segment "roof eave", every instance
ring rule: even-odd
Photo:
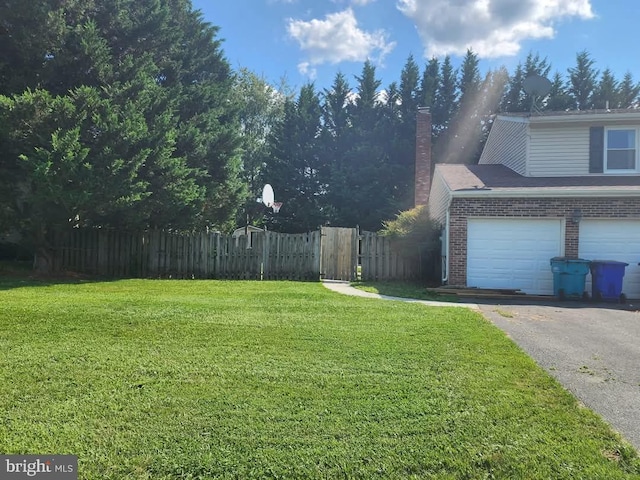
[[[640,120],[640,110],[617,112],[597,112],[592,113],[588,112],[578,114],[538,115],[524,115],[520,116],[498,115],[498,119],[512,122],[538,124],[555,123],[577,123],[582,122],[587,123],[617,121],[636,121]]]

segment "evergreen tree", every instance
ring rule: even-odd
[[[460,93],[460,110],[468,114],[470,110],[477,110],[473,106],[477,102],[480,91],[480,84],[479,61],[478,56],[470,49],[468,49],[462,63],[460,74],[460,78],[458,82],[458,89]]]
[[[344,202],[346,193],[349,189],[349,154],[353,141],[352,117],[353,101],[350,87],[343,73],[338,72],[330,89],[325,91],[322,112],[321,158],[323,189],[327,190],[324,198],[328,219],[332,220],[336,218],[340,209]]]
[[[595,62],[587,51],[583,50],[576,55],[576,65],[568,69],[570,86],[569,87],[569,92],[572,96],[574,100],[574,107],[580,110],[587,110],[593,108],[593,96],[596,86],[596,80],[599,72],[594,67]]]
[[[483,100],[480,94],[480,76],[478,67],[479,61],[477,55],[468,50],[461,66],[458,82],[458,90],[460,94],[457,112],[452,120],[447,136],[447,144],[438,149],[439,155],[437,161],[447,163],[476,163],[478,155],[478,148],[482,134]]]
[[[346,176],[348,183],[342,194],[342,202],[337,206],[338,212],[332,224],[342,226],[358,225],[365,230],[379,230],[383,221],[393,210],[389,206],[393,200],[390,194],[390,186],[394,180],[391,171],[390,159],[387,155],[388,132],[382,131],[383,119],[383,106],[378,97],[381,82],[376,76],[375,68],[368,60],[363,67],[362,73],[357,79],[357,95],[352,111],[353,132],[351,148],[349,150]],[[398,96],[403,96],[399,91]],[[399,104],[398,109],[403,108]]]
[[[483,109],[485,116],[490,116],[495,114],[500,111],[501,101],[505,94],[509,83],[509,74],[505,67],[502,67],[496,70],[488,72],[482,84],[481,89],[482,95],[484,99],[484,107]]]
[[[423,73],[420,86],[420,97],[419,106],[429,108],[432,113],[435,104],[435,100],[438,90],[440,87],[440,67],[439,60],[434,56],[427,64]]]
[[[455,111],[457,110],[457,102],[458,98],[457,89],[457,73],[452,66],[450,57],[446,56],[441,65],[440,80],[437,91],[432,114],[432,121],[434,125],[434,133],[437,139],[447,129]]]
[[[331,88],[324,91],[323,118],[324,132],[328,134],[335,142],[335,148],[345,148],[344,139],[351,124],[350,114],[352,101],[351,96],[351,90],[346,78],[342,73],[338,73],[335,77]]]
[[[551,70],[551,66],[546,57],[542,59],[538,53],[534,55],[531,51],[527,56],[523,69],[523,81],[532,76],[536,75],[547,79]],[[523,89],[519,111],[532,111],[534,108],[534,100],[536,108],[540,109],[544,109],[549,97],[548,94],[543,97],[538,97],[534,98]]]
[[[407,60],[401,72],[400,87],[399,91],[401,103],[400,107],[402,116],[406,124],[411,124],[415,126],[414,118],[420,101],[419,78],[420,75],[419,68],[411,54]]]
[[[559,72],[556,71],[551,81],[551,87],[547,102],[546,101],[545,109],[551,111],[565,111],[570,109],[574,106],[574,101],[568,92],[565,81]]]
[[[478,109],[480,118],[480,132],[477,145],[475,148],[475,155],[470,155],[464,163],[476,164],[479,159],[485,144],[496,114],[500,111],[500,106],[509,82],[509,76],[505,67],[502,67],[497,70],[488,72],[482,82],[480,88],[480,105]]]
[[[593,108],[597,109],[614,108],[620,104],[620,95],[618,83],[614,75],[608,67],[603,71],[593,94]]]
[[[419,84],[420,78],[419,68],[411,55],[407,60],[401,73],[400,89],[399,93],[400,97],[399,116],[395,118],[394,145],[393,152],[389,153],[391,168],[389,182],[393,184],[390,189],[396,201],[395,209],[391,211],[392,213],[412,207],[414,199],[415,155],[416,149],[416,117],[420,104],[421,92]]]
[[[452,66],[450,57],[446,56],[441,65],[440,78],[440,83],[437,91],[432,114],[432,155],[433,163],[440,163],[450,159],[450,157],[448,149],[453,135],[450,129],[450,127],[458,108],[457,73]]]
[[[634,81],[631,72],[626,72],[619,87],[619,103],[615,108],[638,108],[638,98],[640,94],[640,84],[635,82]]]
[[[216,28],[202,21],[201,15],[191,10],[190,0],[155,0],[143,3],[132,0],[79,0],[72,2],[6,0],[0,7],[0,20],[7,42],[0,51],[1,103],[9,130],[0,140],[0,169],[8,174],[1,179],[7,198],[0,208],[8,222],[3,228],[20,226],[25,237],[40,243],[54,224],[103,226],[191,228],[200,225],[231,226],[244,187],[240,179],[238,110],[232,99],[232,73],[221,51]],[[44,218],[34,215],[38,204],[56,212]],[[39,128],[21,129],[26,122],[36,123]]]
[[[271,152],[270,159],[263,171],[264,178],[273,186],[276,201],[284,202],[279,214],[267,213],[267,226],[273,230],[290,233],[295,233],[315,230],[326,221],[321,197],[324,193],[320,173],[319,141],[321,122],[321,107],[319,97],[313,84],[305,84],[296,100],[286,99],[284,106],[284,114],[282,120],[275,126],[271,140]]]
[[[507,89],[501,103],[501,110],[504,112],[519,112],[523,111],[524,97],[523,85],[524,77],[523,67],[521,63],[518,63],[514,72],[510,77]]]
[[[55,14],[54,2],[9,0],[0,3],[0,95],[20,94],[28,89],[34,90],[39,87],[45,69],[51,58],[51,52],[63,42],[64,28]]]
[[[549,76],[551,69],[551,65],[548,61],[546,57],[542,58],[540,57],[539,53],[534,54],[530,51],[525,60],[523,70],[524,74],[524,78],[534,75],[538,75],[546,78]]]
[[[511,77],[507,91],[501,105],[502,111],[509,112],[530,112],[533,106],[531,96],[524,91],[524,83],[527,78],[532,76],[537,75],[547,78],[549,74],[551,67],[546,58],[540,58],[539,54],[530,52],[527,56],[524,64],[520,63],[518,64],[512,77]],[[544,104],[545,99],[539,98],[537,101],[539,106]]]

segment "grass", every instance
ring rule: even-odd
[[[422,300],[429,300],[449,302],[457,302],[460,300],[454,295],[444,295],[428,291],[426,286],[423,284],[412,282],[391,281],[387,282],[371,282],[360,281],[351,283],[354,287],[367,292],[390,296],[405,298],[410,298]]]
[[[315,283],[129,280],[106,282],[53,283],[0,277],[0,451],[4,453],[64,453],[78,455],[80,479],[313,478],[555,478],[640,478],[640,463],[634,450],[617,436],[599,417],[583,407],[502,333],[476,313],[462,308],[441,308],[340,296]]]
[[[500,309],[496,309],[493,311],[504,318],[513,318],[515,317],[513,313],[511,312]]]

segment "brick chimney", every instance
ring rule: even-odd
[[[431,115],[428,107],[419,107],[417,115],[416,126],[416,145],[415,168],[415,195],[414,206],[427,205],[428,201],[431,183]]]

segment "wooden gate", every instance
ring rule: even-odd
[[[322,279],[326,279],[352,281],[357,279],[358,245],[358,236],[357,229],[353,228],[329,227],[321,227],[321,270],[320,275]]]

